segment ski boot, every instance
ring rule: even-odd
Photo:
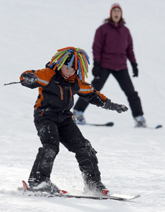
[[[87,181],[89,182],[85,182],[85,185],[84,192],[87,193],[91,192],[96,195],[109,195],[110,193],[109,191],[101,181],[96,182],[94,181]]]
[[[85,119],[82,111],[80,111],[74,110],[73,113],[76,120],[76,123],[79,124],[83,125],[86,124],[86,120]]]
[[[46,179],[45,181],[39,182],[29,182],[29,187],[27,187],[28,192],[29,191],[38,192],[38,191],[42,192],[46,192],[50,194],[57,194],[57,193],[61,195],[66,194],[64,193],[68,193],[66,191],[62,190],[61,190],[54,184],[49,180],[51,179]]]
[[[145,128],[146,126],[146,121],[144,117],[140,115],[141,116],[138,116],[134,118],[135,120],[135,127]]]

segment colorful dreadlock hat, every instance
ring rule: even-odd
[[[55,70],[57,67],[57,70],[60,70],[63,65],[66,64],[69,72],[71,67],[75,69],[76,70],[78,70],[77,75],[79,76],[80,80],[85,81],[85,76],[88,77],[87,73],[88,71],[89,58],[88,54],[82,49],[73,47],[65,47],[67,48],[63,48],[56,51],[58,52],[53,56],[49,65],[53,67],[54,66],[53,70]]]

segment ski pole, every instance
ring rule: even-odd
[[[22,83],[20,82],[10,82],[12,83],[8,83],[4,84],[4,86],[8,85]]]

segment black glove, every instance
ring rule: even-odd
[[[133,77],[138,77],[138,72],[137,63],[136,62],[132,62],[131,65],[132,65],[133,73]]]
[[[92,74],[95,75],[93,76],[99,78],[101,69],[100,64],[100,62],[98,61],[94,61],[94,66],[92,70]]]
[[[28,86],[36,83],[37,81],[37,77],[32,73],[24,73],[20,76],[23,77],[23,80],[21,80],[21,84],[24,86]]]
[[[109,110],[115,110],[119,113],[121,113],[127,111],[128,109],[125,105],[121,105],[111,102],[110,98],[109,100],[108,98],[102,107]]]

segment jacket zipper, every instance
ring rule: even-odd
[[[61,86],[59,86],[61,95],[61,100],[64,100],[64,97],[63,90]]]
[[[64,112],[67,107],[68,103],[69,105],[69,99],[71,102],[72,98],[72,91],[70,86],[68,87],[69,89],[69,97],[67,102],[66,100],[66,106],[65,104],[65,100],[64,103],[64,107],[62,111],[62,114]],[[61,96],[61,100],[64,100],[64,95],[63,88],[60,86],[59,85]]]

